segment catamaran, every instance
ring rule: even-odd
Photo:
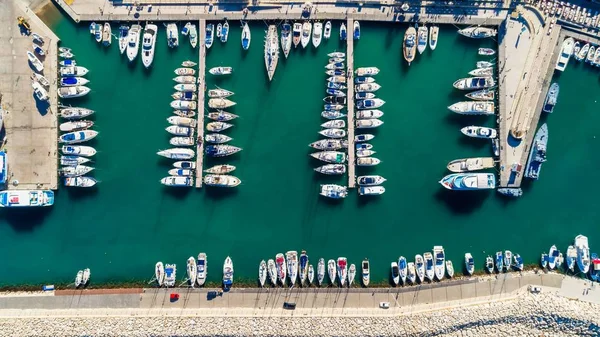
[[[154,54],[156,41],[156,37],[158,26],[151,24],[146,24],[144,32],[142,42],[142,61],[145,68],[149,68],[153,64]]]
[[[277,35],[277,27],[274,25],[270,25],[268,28],[267,35],[265,40],[264,53],[265,66],[266,68],[269,81],[271,81],[273,77],[278,63],[279,51],[279,41]]]

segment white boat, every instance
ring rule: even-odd
[[[347,270],[348,266],[347,263],[347,259],[344,257],[338,257],[337,262],[337,272],[341,288],[342,287],[344,287],[347,277]]]
[[[317,285],[320,286],[321,286],[324,280],[325,274],[325,263],[323,258],[321,258],[318,260],[317,269]],[[310,266],[309,269],[310,271]]]
[[[326,79],[328,80],[326,81],[337,84],[341,84],[346,83],[347,80],[345,76],[333,76]]]
[[[80,121],[71,121],[59,124],[59,130],[65,132],[69,132],[87,129],[93,126],[95,122],[91,121],[84,120]]]
[[[293,25],[292,32],[292,41],[295,48],[300,44],[302,33],[302,23],[295,22]]]
[[[496,29],[484,27],[477,26],[475,27],[470,27],[458,30],[459,34],[470,38],[479,39],[491,37],[495,37],[497,35],[497,31]]]
[[[277,268],[274,260],[273,259],[269,259],[267,262],[267,271],[269,279],[272,285],[277,285]]]
[[[181,84],[177,84],[174,86],[174,90],[182,92],[195,92],[197,91],[197,87],[196,84],[187,83],[183,83]]]
[[[360,24],[358,20],[355,20],[353,24],[353,39],[355,40],[359,40],[360,38],[360,32],[361,34],[360,28]]]
[[[77,177],[82,176],[94,170],[94,168],[89,166],[83,165],[76,165],[78,166],[73,166],[61,167],[59,170],[60,175],[64,177]]]
[[[193,161],[178,161],[173,163],[173,167],[183,169],[192,169],[192,170],[196,168],[196,163]]]
[[[164,264],[160,261],[156,263],[155,268],[155,278],[159,287],[162,287],[164,283],[165,277],[165,273]]]
[[[474,126],[468,126],[463,128],[462,127],[461,132],[465,135],[470,137],[479,138],[485,138],[492,139],[497,137],[497,132],[495,129],[486,127]]]
[[[312,264],[309,264],[308,269],[308,284],[309,286],[313,283],[315,274],[314,268]]]
[[[357,184],[360,186],[374,186],[379,185],[385,182],[387,180],[383,177],[378,175],[367,175],[365,176],[358,176],[357,179]]]
[[[363,83],[355,86],[355,92],[374,92],[380,89],[382,87],[378,84],[376,83]]]
[[[492,67],[488,67],[486,68],[478,68],[474,69],[469,72],[469,75],[474,76],[492,76],[494,72]]]
[[[98,135],[98,131],[90,130],[84,130],[82,131],[77,131],[64,134],[59,137],[59,143],[72,144],[88,141],[94,138]]]
[[[575,266],[577,258],[577,254],[578,254],[576,247],[573,245],[569,245],[566,252],[566,262],[567,268],[572,272],[576,271],[575,270]]]
[[[181,34],[184,36],[188,36],[190,31],[191,23],[192,22],[187,22],[184,26],[181,31]]]
[[[234,270],[233,265],[232,259],[228,256],[227,256],[224,262],[223,267],[223,284],[225,288],[230,288],[233,283]]]
[[[44,45],[45,43],[43,37],[36,33],[32,33],[31,36],[33,41],[39,43],[40,45]]]
[[[32,47],[34,51],[34,52],[41,56],[45,56],[45,53],[42,47],[35,43],[34,44],[33,42]]]
[[[190,256],[187,261],[187,278],[189,283],[193,288],[196,283],[197,276],[197,272],[196,259],[192,256]]]
[[[368,259],[366,257],[362,262],[361,266],[362,272],[362,284],[367,288],[370,282],[370,264]]]
[[[283,51],[285,58],[287,58],[291,49],[292,43],[292,27],[289,23],[285,22],[282,26],[281,33],[281,47]]]
[[[206,27],[206,34],[204,38],[205,40],[205,45],[206,49],[210,49],[214,41],[214,24],[207,24]]]
[[[385,192],[385,188],[381,186],[360,186],[358,190],[359,195],[363,196],[380,195],[384,194]]]
[[[453,83],[453,85],[456,89],[463,90],[476,90],[488,88],[495,86],[495,80],[491,77],[471,77],[469,78],[463,78],[458,80]]]
[[[60,80],[59,84],[61,87],[78,86],[83,86],[91,82],[87,79],[82,77],[61,77]]]
[[[328,261],[327,266],[328,274],[330,281],[331,284],[335,284],[337,275],[337,269],[335,260],[331,259],[329,260]]]
[[[119,38],[118,36],[119,48],[120,54],[124,54],[127,48],[128,37],[129,33],[130,27],[126,25],[121,25],[119,28]]]
[[[424,282],[425,280],[425,262],[423,256],[419,254],[418,254],[416,255],[415,256],[415,264],[417,277],[418,277],[420,282]]]
[[[381,162],[378,158],[370,157],[358,157],[360,158],[356,158],[356,165],[359,166],[375,166],[381,163]]]
[[[399,284],[400,280],[399,271],[397,262],[392,262],[391,265],[391,273],[392,279],[394,286],[397,286]]]
[[[356,122],[356,128],[359,129],[376,128],[382,125],[383,123],[384,122],[378,119],[370,118],[368,119],[358,119]]]
[[[449,278],[452,278],[454,275],[454,270],[453,266],[452,261],[448,260],[445,261],[446,265],[446,271],[448,275]]]
[[[72,107],[68,107],[66,108],[61,108],[60,115],[62,118],[69,119],[76,119],[83,118],[89,116],[94,113],[94,110],[89,109],[85,108]]]
[[[590,268],[590,251],[587,237],[583,235],[578,235],[575,239],[574,245],[577,251],[577,255],[576,262],[579,269],[583,274],[587,274]]]
[[[327,40],[329,39],[331,35],[332,27],[331,21],[327,21],[324,26],[324,28],[323,37]]]
[[[433,256],[431,252],[425,252],[423,255],[425,270],[425,278],[427,278],[431,283],[434,279],[435,274],[434,267],[434,263]]]
[[[474,260],[471,254],[472,253],[465,253],[464,259],[465,263],[465,268],[467,272],[469,275],[473,275],[475,267],[474,262]]]
[[[234,126],[233,125],[233,124],[222,122],[211,122],[206,125],[206,130],[212,132],[220,132],[228,129]]]
[[[177,100],[175,100],[170,103],[170,105],[173,109],[186,110],[195,110],[197,107],[197,102],[193,101]]]
[[[326,69],[331,70],[341,70],[345,68],[345,64],[342,62],[335,62],[333,63],[328,63],[325,67]],[[336,76],[340,76],[342,75],[338,75]]]
[[[225,98],[233,95],[235,93],[233,92],[225,89],[219,88],[215,89],[212,89],[208,90],[208,96],[211,98]]]
[[[216,112],[211,112],[207,114],[207,117],[212,120],[222,122],[226,121],[230,121],[239,117],[238,115],[224,111],[220,110]]]
[[[338,111],[324,110],[326,111],[322,111],[321,116],[328,119],[336,119],[346,117],[346,114],[341,113],[343,112]]]
[[[195,75],[196,71],[194,69],[186,67],[182,67],[174,70],[174,73],[177,75]]]
[[[217,67],[214,67],[210,69],[209,68],[209,73],[213,75],[228,75],[232,73],[233,72],[233,68],[231,67],[226,67],[221,66]]]
[[[156,40],[157,29],[158,29],[156,25],[152,24],[147,24],[145,27],[143,36],[142,41],[142,61],[145,68],[149,68],[152,65],[154,57]]]
[[[343,52],[336,51],[334,52],[328,53],[327,56],[331,58],[345,58],[346,54]]]
[[[107,22],[106,22],[103,27],[102,34],[102,44],[105,46],[110,46],[110,45],[112,41],[112,30],[110,24]]]
[[[59,97],[64,99],[81,97],[86,95],[91,91],[88,87],[84,86],[72,86],[70,87],[62,87],[58,88],[58,95]]]
[[[214,174],[226,174],[231,172],[235,170],[236,168],[235,166],[227,164],[224,164],[220,165],[216,165],[207,169],[204,170],[205,173]]]
[[[361,100],[356,101],[356,105],[357,109],[361,110],[368,109],[376,109],[384,105],[385,101],[381,99],[377,98],[373,99],[369,99]]]
[[[495,91],[492,89],[484,89],[476,91],[465,94],[465,97],[475,100],[482,101],[493,101],[495,97]]]
[[[50,190],[9,190],[0,192],[0,207],[39,207],[52,206],[54,202],[54,192]]]
[[[205,140],[207,143],[216,144],[223,144],[228,142],[234,139],[226,135],[215,133],[211,133],[213,134],[209,134],[205,135]]]
[[[306,47],[310,41],[311,37],[312,26],[310,22],[306,21],[302,24],[301,40],[301,44],[303,48],[307,48]]]
[[[406,284],[406,278],[408,274],[408,266],[406,258],[402,256],[400,256],[398,262],[399,277],[403,284]]]
[[[31,63],[37,72],[42,72],[44,69],[44,67],[42,63],[32,52],[28,51],[27,50],[27,54],[29,62]]]
[[[549,250],[548,257],[548,269],[551,270],[555,269],[557,265],[558,259],[560,252],[557,248],[556,245],[552,245]]]
[[[174,125],[190,127],[195,127],[197,122],[195,119],[184,117],[175,116],[171,116],[167,118],[168,123]]]
[[[102,42],[102,25],[92,22],[89,27],[90,34],[94,36],[96,42],[98,43]]]
[[[33,87],[34,94],[37,100],[42,101],[48,101],[49,97],[48,93],[40,83],[36,81],[32,81],[31,83],[32,89]]]
[[[78,187],[87,188],[95,186],[97,182],[97,180],[91,177],[68,177],[64,178],[64,185],[68,187]]]
[[[198,41],[198,32],[195,24],[191,24],[191,25],[189,29],[189,41],[192,48],[196,48]]]
[[[585,59],[590,49],[591,44],[587,43],[579,50],[579,52],[574,55],[576,61],[581,61]]]
[[[227,42],[228,38],[229,30],[229,24],[226,20],[222,27],[220,39],[222,43],[223,43]]]
[[[88,146],[75,146],[65,145],[61,147],[61,149],[62,153],[66,155],[76,155],[86,157],[91,157],[95,155],[96,154],[96,150],[92,147]]]
[[[318,132],[322,135],[322,136],[331,138],[338,139],[346,137],[346,131],[342,129],[331,128],[329,129],[324,129]]]
[[[64,155],[60,157],[60,165],[67,166],[75,166],[80,165],[92,161],[88,158],[81,157],[79,156],[68,155]]]
[[[188,146],[194,146],[195,144],[195,139],[191,137],[173,137],[169,140],[169,144],[173,146],[179,147]]]
[[[169,133],[175,136],[178,136],[193,137],[194,133],[194,129],[189,127],[185,127],[181,126],[171,125],[172,126],[168,126],[165,130]]]
[[[439,31],[439,27],[434,25],[432,25],[429,29],[429,46],[432,51],[437,47],[438,37]]]
[[[196,280],[198,286],[202,286],[205,284],[207,276],[207,254],[200,252],[197,258],[196,265],[196,269],[197,273]]]
[[[196,83],[196,77],[194,76],[178,76],[172,79],[174,80],[174,81],[181,84],[192,84]]]
[[[264,49],[264,59],[268,77],[270,82],[274,75],[276,68],[278,64],[279,50],[279,41],[277,35],[277,27],[274,25],[269,25],[267,33],[265,40]]]
[[[459,114],[470,115],[493,115],[495,111],[494,102],[482,101],[464,101],[455,103],[448,107],[448,109],[454,112]]]
[[[346,125],[344,120],[331,120],[321,124],[321,127],[324,128],[345,128]]]
[[[320,22],[315,22],[313,26],[312,37],[312,43],[315,48],[316,48],[320,45],[323,35],[323,24]]]
[[[439,183],[445,188],[449,190],[470,190],[493,189],[495,188],[495,175],[491,173],[454,173],[444,177]]]
[[[347,29],[344,23],[342,22],[340,26],[340,31],[339,36],[341,41],[345,41],[347,38]]]
[[[407,265],[407,279],[410,284],[415,284],[416,282],[416,272],[415,265],[413,262],[409,262]]]
[[[42,75],[37,73],[33,73],[31,78],[38,82],[44,87],[48,87],[50,86],[50,82]]]
[[[236,103],[230,100],[222,98],[210,98],[208,102],[208,106],[213,109],[225,109],[230,107],[236,105]]]
[[[205,153],[210,156],[213,157],[222,157],[232,155],[242,150],[243,149],[235,146],[218,144],[216,145],[209,145],[205,147]]]
[[[241,184],[241,180],[235,176],[225,175],[215,175],[209,174],[205,175],[203,180],[205,185],[209,186],[220,187],[226,187],[228,188],[235,187]]]
[[[317,172],[328,175],[340,175],[345,173],[346,171],[346,165],[342,164],[327,164],[313,169]]]
[[[469,158],[457,159],[450,162],[447,167],[449,171],[459,173],[464,172],[468,172],[486,169],[494,167],[495,165],[494,159],[491,157],[477,157],[473,158]]]
[[[348,194],[347,187],[339,185],[333,184],[322,184],[320,188],[320,192],[319,194],[325,197],[334,199],[338,199],[345,198]]]
[[[417,34],[417,51],[421,54],[424,52],[427,47],[428,41],[428,29],[425,25],[418,27]]]
[[[360,158],[365,157],[369,157],[375,154],[377,152],[369,149],[357,149],[356,152],[356,157]]]
[[[373,76],[377,75],[380,71],[380,69],[376,67],[358,67],[355,72],[357,76]]]
[[[160,183],[166,186],[181,187],[189,187],[193,185],[193,180],[191,177],[183,176],[169,176],[161,179]]]
[[[275,262],[277,270],[277,278],[282,285],[285,285],[286,281],[287,271],[287,265],[283,254],[279,252],[276,256]]]
[[[348,287],[351,287],[354,281],[356,273],[356,268],[355,264],[351,264],[348,271]]]
[[[159,155],[170,159],[182,160],[186,160],[191,159],[195,156],[195,152],[193,150],[185,148],[170,148],[172,149],[162,150],[156,153]]]
[[[77,288],[83,285],[83,270],[79,270],[77,274],[76,273],[75,283],[75,287]]]
[[[247,23],[245,21],[243,24],[241,38],[241,42],[243,50],[248,50],[250,46],[251,40],[251,32]]]
[[[180,100],[193,101],[197,100],[197,96],[195,93],[191,92],[176,92],[170,96],[176,100]]]
[[[496,51],[494,49],[488,48],[479,48],[478,50],[478,54],[484,56],[491,56],[495,55]]]
[[[216,37],[219,38],[221,37],[222,29],[222,24],[220,23],[218,23],[216,27]]]
[[[268,272],[267,265],[266,261],[262,259],[259,265],[259,272],[258,277],[259,283],[261,287],[264,287],[267,277]]]
[[[84,76],[88,73],[88,69],[84,67],[80,66],[69,66],[65,67],[61,67],[59,68],[59,72],[60,76],[67,77],[79,77]]]
[[[73,58],[74,56],[75,55],[70,52],[62,52],[64,53],[59,53],[59,55],[58,55],[60,58],[69,59]],[[40,55],[42,55],[41,53]]]
[[[359,119],[375,119],[380,118],[382,117],[384,113],[380,110],[375,109],[371,109],[369,110],[360,110],[356,112],[356,118]]]
[[[559,71],[564,71],[568,64],[570,59],[573,54],[573,50],[575,43],[575,41],[571,36],[563,41],[560,52],[560,55],[558,56],[558,60],[556,60],[556,66],[553,68]]]
[[[290,251],[286,252],[286,261],[288,270],[287,272],[290,282],[291,286],[295,285],[297,279],[298,273],[298,253],[295,251]]]
[[[164,281],[164,285],[167,287],[173,287],[175,286],[176,278],[176,264],[166,264],[165,267],[164,274],[165,272]]]
[[[403,43],[403,55],[409,66],[414,60],[416,55],[417,43],[416,44],[417,34],[415,27],[410,26],[405,33]]]
[[[344,152],[332,151],[324,151],[320,152],[312,153],[311,156],[316,159],[323,161],[327,163],[339,164],[344,163],[346,159],[346,155]]]

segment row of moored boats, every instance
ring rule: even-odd
[[[439,31],[439,27],[434,25],[428,28],[426,25],[419,26],[416,23],[415,26],[407,29],[404,36],[402,49],[403,51],[403,57],[409,66],[415,59],[417,52],[421,54],[426,50],[428,45],[432,51],[436,49],[438,40]]]

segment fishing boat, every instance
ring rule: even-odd
[[[307,278],[308,274],[308,255],[307,255],[305,250],[304,249],[301,253],[299,261],[299,281],[301,286],[304,284]]]
[[[362,268],[362,282],[363,286],[368,287],[368,286],[370,282],[370,264],[368,259],[366,257],[362,262],[361,266]]]
[[[577,258],[577,250],[574,245],[569,245],[566,252],[566,262],[568,269],[572,272],[574,272]]]
[[[50,190],[9,190],[0,192],[0,207],[41,207],[52,206],[54,202],[54,192]]]
[[[61,176],[66,177],[77,177],[82,176],[94,170],[94,168],[89,166],[83,165],[76,165],[78,166],[73,166],[63,167],[59,169],[59,172]]]
[[[186,117],[172,116],[171,116],[167,118],[168,123],[179,126],[192,127],[192,128],[196,126],[197,121],[194,119]]]
[[[292,35],[292,41],[295,48],[299,45],[301,41],[302,31],[302,24],[297,22],[293,24]]]
[[[103,27],[102,34],[102,43],[104,47],[110,46],[112,39],[112,32],[110,24],[107,22],[106,22]]]
[[[490,48],[479,48],[478,50],[478,54],[482,56],[491,56],[495,55],[496,51]]]
[[[417,34],[417,51],[421,54],[424,52],[427,46],[428,40],[428,29],[425,25],[418,27]]]
[[[325,263],[323,258],[320,258],[317,265],[317,285],[320,286],[321,286],[324,280],[325,274]]]
[[[192,288],[196,284],[197,276],[197,270],[196,259],[192,256],[190,256],[187,261],[187,278],[190,285]]]
[[[93,130],[85,130],[79,131],[71,132],[64,134],[59,137],[59,143],[72,144],[88,141],[94,138],[98,135],[98,132]]]
[[[545,100],[543,108],[543,111],[548,113],[552,113],[555,105],[556,105],[559,92],[559,84],[555,82],[550,87]]]
[[[433,256],[435,259],[435,268],[434,266],[435,277],[440,281],[444,278],[445,272],[445,255],[444,250],[442,246],[434,246],[433,251]]]
[[[35,53],[41,56],[44,56],[45,54],[45,53],[41,46],[40,46],[33,42],[32,47]]]
[[[189,187],[193,185],[193,179],[189,176],[169,176],[161,179],[160,183],[166,186],[179,187]]]
[[[307,48],[306,47],[310,41],[311,36],[312,26],[310,22],[306,21],[302,24],[301,40],[301,44],[303,48]]]
[[[495,82],[493,78],[489,77],[471,77],[469,78],[463,78],[458,80],[453,83],[453,85],[456,89],[463,90],[472,90],[489,88],[494,86]]]
[[[193,137],[194,133],[194,129],[193,129],[189,127],[185,127],[173,125],[171,125],[165,129],[167,132],[175,136],[178,136]]]
[[[337,271],[338,277],[340,284],[341,287],[344,287],[345,283],[347,279],[347,268],[348,270],[347,259],[344,257],[338,257],[337,262]]]
[[[394,286],[396,286],[399,284],[400,280],[399,271],[397,262],[392,262],[391,265],[391,276]]]
[[[547,125],[545,122],[536,133],[533,142],[529,155],[524,175],[525,177],[538,180],[542,165],[546,160],[546,151],[548,139],[548,130]]]
[[[188,160],[194,157],[195,156],[195,152],[193,150],[185,148],[170,148],[172,149],[162,150],[156,153],[159,155],[170,159],[183,160]]]
[[[59,97],[64,99],[71,98],[75,98],[82,97],[86,95],[91,91],[88,87],[84,86],[72,86],[68,87],[62,87],[58,88],[58,92],[57,92]]]
[[[339,111],[325,110],[326,111],[322,111],[321,116],[328,119],[336,119],[346,117],[346,115]]]
[[[228,256],[227,256],[224,262],[223,267],[223,285],[226,289],[230,287],[233,283],[234,270],[233,265],[232,259]]]
[[[196,48],[198,40],[198,34],[197,29],[195,24],[191,24],[189,28],[189,41],[192,48]]]
[[[142,40],[142,61],[145,68],[149,68],[152,65],[154,57],[156,40],[156,36],[158,27],[153,24],[146,24],[143,35]]]
[[[385,188],[381,186],[360,186],[358,190],[359,195],[364,196],[372,196],[381,195],[385,193]]]
[[[215,133],[211,133],[213,134],[208,134],[205,136],[205,140],[207,143],[216,144],[223,144],[228,142],[234,139],[226,135]]]
[[[247,23],[245,21],[242,26],[241,43],[243,50],[248,50],[250,46],[251,40],[251,32]]]
[[[490,256],[488,255],[486,258],[485,268],[489,274],[492,274],[494,269],[494,259]]]
[[[35,55],[35,54],[29,51],[27,51],[27,54],[29,62],[31,63],[37,72],[42,72],[44,69],[44,67],[42,63]]]
[[[163,263],[159,261],[159,262],[156,263],[155,268],[155,280],[156,280],[159,287],[162,287],[164,283],[165,277],[165,271]]]
[[[358,67],[355,72],[357,76],[373,76],[377,75],[380,71],[380,69],[376,67]]]
[[[344,152],[332,151],[324,151],[320,152],[312,153],[311,156],[316,159],[323,161],[327,163],[340,164],[345,162],[346,160],[346,156]]]
[[[91,157],[95,155],[96,154],[96,150],[92,147],[88,146],[75,146],[65,145],[61,147],[61,152],[66,155],[76,155],[86,157]]]
[[[413,262],[409,262],[407,266],[407,281],[411,284],[415,284],[416,282],[416,272],[415,265]]]
[[[298,253],[295,251],[290,251],[286,252],[286,261],[288,269],[288,275],[290,282],[290,286],[294,286],[296,282],[298,274]]]
[[[369,118],[365,119],[358,119],[356,122],[356,128],[359,129],[363,129],[376,128],[382,125],[383,121],[373,118]]]
[[[194,92],[197,90],[197,86],[195,84],[187,83],[183,83],[181,84],[177,84],[174,86],[174,90],[182,92]]]
[[[474,158],[469,158],[457,159],[450,162],[447,166],[448,170],[458,173],[474,171],[486,169],[494,167],[494,159],[490,157],[478,157]]]
[[[31,83],[32,89],[33,87],[34,94],[37,100],[42,101],[48,101],[49,97],[48,93],[40,83],[36,81],[32,81]]]
[[[172,137],[169,142],[171,146],[172,145],[177,147],[184,146],[191,146],[195,145],[195,139],[191,137]]]
[[[121,25],[119,28],[119,35],[118,39],[119,45],[120,54],[124,54],[125,50],[126,52],[128,42],[128,38],[130,27],[126,25]]]
[[[339,37],[340,35],[340,40],[343,41],[347,40],[347,29],[344,23],[342,22],[340,26],[340,32]]]
[[[469,75],[474,76],[492,76],[494,72],[492,67],[487,67],[489,68],[477,68],[470,71],[469,70]]]
[[[205,38],[204,36],[205,41],[205,45],[206,49],[210,49],[211,45],[212,46],[214,39],[214,24],[207,24],[206,27]]]
[[[341,199],[345,198],[348,194],[347,187],[339,185],[333,184],[321,184],[320,188],[320,192],[319,194],[325,197],[333,199]]]
[[[398,262],[398,269],[400,281],[404,284],[406,283],[406,278],[408,273],[407,270],[407,262],[405,257],[401,256],[400,255]]]
[[[381,163],[381,160],[377,159],[379,158],[369,157],[360,157],[356,159],[356,165],[359,166],[375,166]]]
[[[228,129],[234,126],[233,125],[233,124],[222,122],[211,122],[206,125],[206,130],[212,132],[220,132]]]
[[[71,121],[63,123],[60,124],[59,129],[61,131],[65,132],[69,132],[88,129],[94,125],[94,121],[83,120],[81,121]]]
[[[164,275],[165,273],[164,280],[164,285],[167,287],[173,287],[175,286],[176,278],[176,264],[166,264],[165,266]]]
[[[503,254],[501,251],[497,251],[495,255],[495,264],[496,268],[499,273],[503,272],[504,266],[504,261]]]
[[[474,262],[473,255],[472,257],[471,253],[465,253],[464,259],[465,263],[465,268],[467,272],[469,275],[473,275],[475,267]]]
[[[229,29],[229,24],[226,20],[222,27],[220,39],[222,43],[226,43],[228,39]]]
[[[464,101],[458,102],[453,104],[448,107],[448,109],[456,113],[466,115],[493,115],[495,111],[494,102],[472,101]]]
[[[573,38],[569,37],[570,38],[565,39],[562,44],[560,54],[557,60],[556,64],[555,69],[559,71],[564,71],[570,59],[574,52],[574,49],[575,41]]]
[[[461,131],[464,135],[475,138],[483,138],[492,139],[497,137],[497,132],[495,129],[486,127],[474,126],[468,126],[462,128]]]
[[[223,164],[221,165],[216,165],[205,170],[204,171],[205,173],[214,174],[226,174],[234,171],[236,168],[235,166],[227,164]]]
[[[195,101],[179,100],[175,100],[170,103],[170,105],[173,109],[184,110],[195,110],[197,107],[197,102]]]
[[[328,274],[331,284],[335,284],[337,275],[337,269],[335,260],[331,259],[329,259],[327,264]]]
[[[355,20],[353,24],[353,39],[355,40],[359,40],[360,38],[360,32],[361,34],[360,28],[360,24],[358,20]]]
[[[549,270],[552,270],[556,268],[560,252],[557,248],[556,245],[552,245],[549,250],[548,259],[548,266]]]
[[[495,37],[497,35],[497,31],[496,29],[484,27],[477,26],[475,27],[470,27],[458,30],[459,34],[470,38],[479,39],[491,37]]]
[[[403,54],[404,58],[408,63],[409,66],[414,61],[416,53],[416,29],[413,27],[409,27],[406,32],[404,36],[403,49]]]
[[[445,176],[441,181],[440,179],[440,184],[445,188],[451,190],[470,190],[491,189],[495,188],[495,178],[494,174],[488,173],[456,173]]]
[[[194,173],[194,171],[190,169],[186,169],[175,168],[168,170],[168,174],[171,176],[192,176]]]
[[[196,270],[196,275],[195,280],[198,286],[203,286],[205,283],[207,275],[207,255],[204,253],[199,253],[199,254],[196,261],[195,260]]]
[[[347,147],[347,143],[345,143],[345,141],[338,139],[321,139],[323,140],[316,141],[310,144],[309,143],[309,147],[320,150],[336,150],[341,149]]]
[[[381,99],[377,98],[373,99],[369,99],[361,100],[356,101],[356,105],[357,109],[361,110],[368,109],[376,109],[384,105],[385,101]]]
[[[274,260],[273,259],[269,259],[267,262],[267,273],[270,281],[272,285],[277,285],[277,268]]]
[[[345,174],[346,170],[346,165],[342,164],[328,164],[315,168],[314,170],[319,173],[327,175],[340,175]]]
[[[495,93],[493,89],[483,89],[477,91],[471,92],[466,94],[465,97],[475,100],[482,101],[490,101],[494,100],[495,96]]]
[[[324,26],[324,31],[323,36],[326,40],[330,39],[332,28],[332,26],[331,21],[327,21]]]
[[[217,67],[214,67],[210,69],[209,68],[209,73],[213,75],[228,75],[232,73],[233,72],[233,68],[231,67],[226,67],[221,66]]]
[[[367,175],[365,176],[358,176],[357,179],[357,183],[361,186],[374,186],[379,185],[385,182],[387,180],[383,177],[378,175]]]
[[[320,45],[323,35],[323,24],[320,22],[315,22],[313,26],[312,37],[312,43],[315,48],[316,48]]]
[[[277,277],[279,281],[280,281],[282,285],[285,285],[287,272],[287,265],[283,254],[282,253],[278,253],[275,260],[277,272]]]
[[[193,161],[178,161],[173,163],[173,167],[181,169],[192,169],[192,170],[196,168],[196,163]]]
[[[588,240],[587,236],[581,235],[576,236],[574,244],[577,252],[576,262],[579,269],[583,274],[587,274],[589,270],[590,266],[590,254]]]
[[[258,279],[260,286],[260,287],[264,287],[267,277],[268,272],[267,265],[266,261],[262,259],[259,265],[259,274]]]
[[[60,86],[63,87],[79,86],[83,86],[89,83],[90,82],[89,80],[82,77],[61,77],[59,83]]]
[[[75,283],[75,287],[78,288],[83,285],[83,270],[79,270],[77,274],[76,273]]]
[[[432,51],[437,47],[438,37],[439,31],[439,27],[434,25],[432,25],[429,30],[429,46]]]
[[[205,153],[210,156],[213,157],[222,157],[232,155],[242,150],[242,148],[237,147],[229,145],[226,145],[218,144],[216,145],[207,145],[205,148]]]
[[[68,155],[64,155],[60,157],[60,164],[64,166],[75,166],[79,165],[84,164],[91,161],[89,158],[79,157],[81,156]]]

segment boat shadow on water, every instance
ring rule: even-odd
[[[203,186],[204,191],[205,189],[206,196],[207,196],[213,200],[221,200],[226,198],[235,197],[239,192],[238,187],[231,188],[227,188],[207,186]]]
[[[69,200],[72,201],[76,202],[82,200],[82,199],[96,196],[98,194],[98,190],[97,185],[92,187],[88,188],[66,187],[65,189]]]
[[[30,232],[42,225],[46,217],[53,211],[53,207],[25,207],[23,208],[19,208],[3,209],[0,213],[0,222],[4,222],[11,226],[16,232]]]
[[[453,214],[469,214],[481,208],[486,199],[492,194],[494,193],[494,190],[464,191],[450,191],[440,186],[439,190],[434,195],[436,200],[444,203]]]

